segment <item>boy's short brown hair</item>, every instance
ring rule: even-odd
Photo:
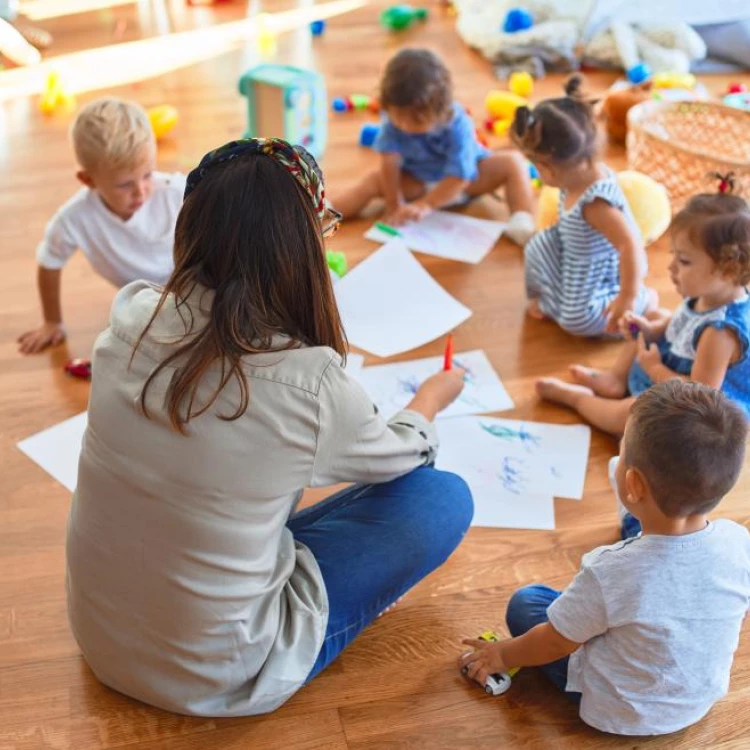
[[[144,155],[155,152],[155,137],[147,113],[139,104],[109,97],[93,101],[83,107],[78,114],[71,128],[71,138],[79,165],[88,172],[95,171],[101,167],[119,169],[135,166]]]
[[[708,512],[716,506],[737,481],[744,461],[748,425],[742,410],[719,391],[702,384],[674,379],[654,386],[639,396],[633,405],[626,429],[623,457],[627,466],[639,469],[648,482],[656,504],[666,516],[676,518]]]
[[[427,49],[404,49],[395,55],[387,64],[380,86],[380,103],[383,108],[395,107],[412,110],[416,119],[424,119],[430,117],[441,119],[448,116],[453,100],[453,92],[450,74],[446,66],[437,55]]]

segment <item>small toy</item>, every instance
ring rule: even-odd
[[[248,98],[248,129],[245,137],[279,137],[291,143],[302,144],[315,158],[320,158],[325,150],[327,135],[327,107],[325,85],[321,74],[290,66],[269,63],[253,67],[241,77],[239,84],[240,93]]]
[[[634,106],[650,98],[652,85],[649,81],[635,86],[626,86],[622,88],[610,91],[606,96],[603,103],[601,113],[606,122],[606,129],[609,140],[616,144],[624,144],[627,132],[627,113]]]
[[[428,17],[428,10],[425,8],[416,8],[407,4],[391,6],[382,12],[380,16],[380,24],[392,31],[400,31],[407,28],[417,21],[425,21]]]
[[[738,92],[727,95],[724,97],[723,102],[726,105],[738,109],[750,111],[750,93]]]
[[[495,696],[500,695],[508,691],[512,683],[511,679],[521,668],[513,668],[506,672],[494,673],[488,676],[484,688],[486,693]],[[488,630],[481,634],[477,639],[487,642],[498,642],[501,638],[493,631]],[[465,676],[468,672],[468,667],[463,667],[461,671]]]
[[[543,184],[538,170],[534,164],[529,163],[528,167],[529,175],[531,181],[534,188],[541,189]]]
[[[636,84],[642,83],[650,79],[652,75],[651,69],[647,64],[640,62],[626,70],[626,76],[629,82]]]
[[[379,99],[363,94],[353,94],[346,97],[338,97],[333,99],[332,104],[333,111],[341,113],[354,110],[359,111],[368,110],[374,113],[378,113],[380,109]]]
[[[383,222],[377,221],[374,225],[376,229],[390,236],[396,237],[400,237],[402,236],[400,231]]]
[[[166,136],[175,126],[179,120],[179,115],[178,111],[175,107],[168,105],[162,105],[148,109],[147,114],[154,134],[157,141]]]
[[[376,139],[379,132],[379,126],[371,123],[366,123],[361,129],[359,141],[360,146],[365,147],[372,147]]]
[[[518,107],[527,105],[527,99],[509,91],[491,90],[487,95],[485,99],[485,108],[490,116],[495,119],[505,119],[512,120]]]
[[[340,279],[346,274],[348,265],[346,258],[343,252],[339,252],[327,250],[326,255],[327,264],[330,270],[334,272]]]
[[[730,83],[727,89],[727,93],[730,94],[744,93],[748,90],[746,84],[739,82]]]
[[[60,109],[72,110],[75,106],[75,99],[65,88],[59,73],[53,71],[48,74],[45,84],[45,88],[39,100],[39,109],[44,115],[49,115]]]
[[[638,338],[640,331],[639,326],[634,322],[628,322],[628,329],[631,335],[634,339]]]
[[[493,122],[492,130],[495,135],[499,137],[505,136],[509,130],[512,124],[513,120],[508,118],[509,119],[498,119]]]
[[[696,79],[694,75],[687,73],[656,73],[652,79],[652,84],[655,89],[682,89],[691,90],[695,88],[696,83]]]
[[[73,377],[90,380],[91,378],[91,360],[77,358],[71,360],[65,365],[64,370],[66,373]]]
[[[260,13],[257,17],[257,32],[256,41],[259,53],[263,56],[270,56],[275,53],[277,44],[277,32],[269,25],[270,13]]]
[[[311,32],[314,37],[322,36],[325,31],[326,27],[326,20],[318,20],[311,22],[310,27]]]
[[[509,76],[508,86],[510,91],[514,94],[520,97],[527,98],[532,95],[534,88],[534,79],[527,71],[515,71]]]
[[[505,17],[502,28],[503,32],[508,33],[514,33],[531,28],[534,23],[534,17],[530,12],[522,8],[514,8],[509,10]]]

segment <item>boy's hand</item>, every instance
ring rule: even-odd
[[[621,320],[627,313],[632,312],[636,300],[635,296],[620,294],[612,301],[607,309],[607,318],[606,331],[609,333],[617,333],[620,327]]]
[[[422,201],[414,201],[416,202],[402,204],[386,216],[386,222],[391,225],[396,226],[400,226],[411,221],[419,221],[432,211],[432,207]]]
[[[661,354],[658,348],[655,344],[648,344],[642,332],[638,337],[637,342],[638,347],[636,360],[646,374],[650,374],[654,367],[662,364]]]
[[[457,662],[460,670],[466,669],[466,675],[485,687],[488,676],[495,673],[508,671],[508,667],[504,662],[502,658],[503,642],[490,642],[473,639],[464,639],[463,644],[471,646],[476,650],[462,654]]]
[[[27,332],[18,337],[19,351],[25,355],[37,353],[50,346],[56,346],[64,342],[67,335],[64,327],[62,323],[45,322],[42,326],[35,330]]]

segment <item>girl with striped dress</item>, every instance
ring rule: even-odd
[[[537,318],[550,318],[572,335],[593,336],[617,333],[619,322],[628,311],[642,315],[657,306],[656,293],[645,286],[643,280],[647,267],[645,252],[634,218],[614,173],[604,164],[596,161],[596,127],[591,103],[581,93],[582,77],[573,75],[566,84],[564,97],[543,101],[532,110],[523,106],[517,110],[511,133],[513,141],[536,167],[544,183],[560,188],[559,220],[556,224],[534,235],[525,247],[525,274],[530,316]]]

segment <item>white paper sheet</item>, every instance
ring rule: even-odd
[[[73,493],[77,484],[78,466],[83,437],[87,424],[87,412],[84,412],[36,434],[18,443],[17,447],[67,489]]]
[[[466,263],[477,264],[488,254],[502,234],[505,224],[501,222],[482,219],[446,211],[435,211],[419,222],[413,222],[397,228],[404,243],[412,250]],[[383,232],[374,225],[365,233],[365,238],[385,244],[394,238],[390,235]]]
[[[423,381],[431,375],[441,370],[443,366],[443,356],[368,367],[361,370],[356,376],[385,417],[389,418],[408,404]],[[466,370],[464,391],[454,403],[437,416],[443,418],[474,414],[480,414],[513,408],[514,404],[484,352],[479,349],[454,355],[454,364]]]
[[[350,271],[334,288],[345,331],[351,344],[381,357],[387,357],[419,347],[449,332],[470,317],[472,312],[446,292],[423,268],[400,240],[392,240]]]
[[[588,461],[591,430],[586,425],[557,425],[482,417],[461,417],[448,420],[440,420],[438,427],[440,442],[437,466],[472,478],[471,485],[490,485],[520,496],[535,495],[562,497],[581,500]]]
[[[484,484],[475,482],[474,477],[468,473],[463,474],[471,490],[474,502],[474,515],[471,526],[502,528],[545,530],[553,530],[555,526],[554,499],[549,496],[510,493],[498,484]],[[451,467],[443,466],[438,458],[438,468],[454,471]]]

